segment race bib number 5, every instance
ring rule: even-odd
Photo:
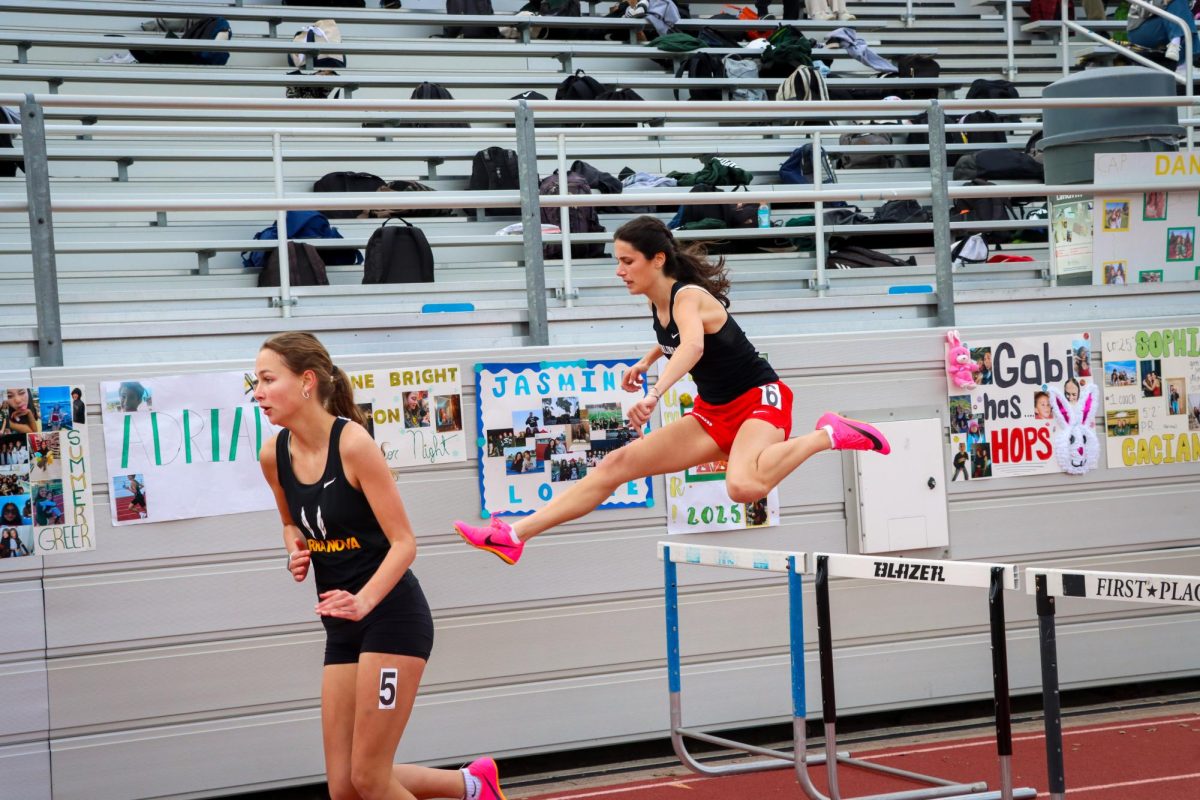
[[[395,708],[397,692],[397,685],[398,671],[394,668],[383,668],[380,673],[379,710],[391,710]]]

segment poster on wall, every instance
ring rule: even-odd
[[[1068,275],[1093,272],[1093,198],[1076,195],[1065,195],[1052,198],[1050,206],[1050,227],[1053,245],[1051,251],[1055,275]]]
[[[684,471],[665,475],[668,534],[711,532],[775,526],[779,524],[779,506],[778,489],[773,489],[766,497],[752,503],[738,503],[731,500],[726,490],[725,475],[727,462],[717,461],[699,465]],[[691,407],[699,392],[690,374],[678,381],[663,395],[658,407],[661,426],[679,420]]]
[[[1200,462],[1200,327],[1170,329],[1113,331],[1102,333],[1105,423],[1108,462],[1109,468]]]
[[[379,445],[392,470],[423,465],[466,461],[467,453],[462,416],[461,377],[457,365],[408,367],[348,373],[355,392],[355,401],[368,419],[368,430]]]
[[[1036,337],[977,339],[969,336],[962,341],[981,370],[975,373],[976,388],[959,388],[947,377],[950,432],[949,458],[953,467],[952,482],[1059,472],[1051,437],[1053,417],[1048,390],[1055,387],[1072,402],[1078,400],[1081,387],[1092,383],[1092,342],[1087,332]]]
[[[475,366],[478,404],[478,445],[481,516],[530,514],[540,508],[559,493],[576,484],[613,451],[632,442],[639,434],[628,420],[628,410],[644,395],[623,391],[620,378],[636,359],[559,362],[482,363]],[[645,478],[620,485],[598,508],[648,507],[653,505],[652,480]]]
[[[262,474],[257,457],[262,444],[279,430],[267,420],[253,399],[254,377],[243,372],[216,372],[101,382],[101,403],[110,491],[110,508],[114,526],[241,513],[275,508],[274,498]]]
[[[1200,262],[1196,250],[1196,232],[1200,216],[1200,192],[1194,189],[1171,190],[1172,185],[1195,181],[1200,174],[1200,160],[1186,153],[1127,153],[1123,154],[1096,154],[1095,159],[1095,183],[1100,187],[1145,183],[1163,186],[1162,192],[1099,192],[1095,197],[1093,283],[1115,285],[1200,280]]]
[[[28,387],[24,385],[0,388],[3,404],[0,410],[0,558],[58,554],[91,550],[96,547],[86,411],[82,388],[67,386]]]

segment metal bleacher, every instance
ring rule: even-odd
[[[272,290],[256,288],[256,275],[241,268],[238,255],[273,218],[271,211],[232,210],[221,202],[275,196],[270,130],[282,128],[282,190],[288,200],[311,197],[313,180],[339,168],[425,181],[456,208],[474,208],[464,191],[473,153],[492,144],[513,147],[512,106],[487,104],[528,88],[550,95],[569,69],[583,69],[605,84],[635,89],[647,103],[615,105],[607,115],[634,129],[561,129],[567,162],[580,158],[615,174],[625,166],[650,172],[695,171],[700,153],[728,157],[753,173],[752,191],[782,191],[777,166],[817,129],[831,158],[849,149],[838,143],[839,129],[868,121],[902,123],[924,109],[923,103],[849,103],[843,111],[787,111],[773,103],[724,108],[722,103],[670,103],[675,89],[743,86],[732,79],[679,79],[651,60],[679,58],[626,40],[641,24],[627,19],[550,19],[547,26],[612,28],[612,41],[435,39],[445,18],[435,0],[406,2],[402,11],[281,7],[250,1],[163,3],[0,0],[0,94],[51,92],[45,108],[64,341],[71,360],[109,359],[124,343],[137,338],[138,358],[239,353],[283,322]],[[527,341],[525,266],[520,236],[497,239],[494,231],[516,218],[456,216],[417,220],[434,247],[438,268],[435,284],[363,288],[357,267],[333,267],[330,287],[294,289],[291,314],[337,341],[350,314],[364,330],[352,338],[368,350],[413,343],[438,348]],[[934,271],[932,242],[885,250],[916,257],[917,267],[823,274],[813,251],[732,255],[736,303],[752,331],[763,333],[819,329],[837,316],[858,328],[932,324],[933,293],[889,295],[891,287],[931,284]],[[976,78],[1000,78],[1005,65],[1005,23],[964,0],[938,0],[907,5],[897,0],[854,4],[855,26],[886,56],[918,52],[934,55],[943,66],[940,79],[889,79],[894,91],[935,90],[948,101]],[[641,338],[630,325],[644,310],[612,287],[607,258],[546,265],[547,300],[552,341]],[[151,15],[175,17],[218,12],[234,25],[226,67],[96,64],[96,58],[128,45],[164,44],[138,27]],[[36,319],[25,212],[0,212],[0,283],[7,298],[0,366],[30,366]],[[296,50],[290,38],[301,22],[336,15],[350,64],[334,78],[288,76],[284,53]],[[930,170],[910,163],[928,147],[899,137],[887,151],[903,166],[838,170],[838,187],[862,196],[851,200],[869,214],[891,187],[929,186]],[[1036,260],[1027,264],[965,267],[954,278],[963,289],[1014,289],[1047,286],[1045,245],[1012,245]],[[1018,90],[1031,99],[1059,75],[1055,46],[1017,32]],[[541,125],[574,125],[595,112],[534,102],[539,129],[538,173],[556,169],[556,140]],[[448,113],[396,113],[378,105],[406,98],[425,79],[444,84],[463,103],[447,105]],[[814,52],[832,63],[831,89],[879,87],[882,81],[844,54],[827,48]],[[286,86],[306,83],[344,86],[348,99],[304,112],[302,102],[279,103]],[[1041,126],[1037,108],[1028,108],[1005,124],[1011,145],[1019,147]],[[698,19],[721,10],[717,2],[692,3],[685,31],[710,23],[734,34],[749,22]],[[352,245],[362,247],[379,220],[338,219],[333,222]],[[73,199],[143,202],[135,209],[70,211],[63,204]],[[389,127],[404,120],[471,122],[471,129],[447,131]],[[470,301],[476,310],[455,315],[419,313],[425,307],[458,299]],[[164,211],[153,206],[174,197],[212,201],[204,210]],[[22,179],[0,179],[0,200],[25,200]],[[797,25],[814,39],[845,23],[799,20]],[[870,235],[906,229],[825,228],[820,235]],[[600,217],[609,232],[633,215],[617,207]],[[497,1],[497,15],[512,14],[520,3]],[[952,144],[956,154],[998,145]],[[776,219],[806,212],[775,209]],[[797,319],[796,308],[821,309]],[[327,207],[314,197],[302,207]]]

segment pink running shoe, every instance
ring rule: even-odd
[[[485,526],[473,526],[458,520],[453,523],[456,531],[466,542],[477,548],[491,552],[510,565],[516,564],[523,552],[524,542],[513,544],[512,528],[497,516],[493,515],[489,524]]]
[[[479,780],[482,784],[478,800],[506,800],[505,796],[500,788],[497,765],[491,757],[485,757],[476,760],[467,766],[467,771]]]
[[[827,425],[831,426],[833,433],[833,450],[843,450],[874,451],[887,456],[892,450],[885,436],[876,428],[864,422],[844,417],[831,412],[821,416],[816,424],[815,429],[820,429]]]

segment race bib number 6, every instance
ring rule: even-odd
[[[379,710],[391,710],[395,708],[397,692],[397,681],[398,673],[395,668],[382,668],[380,675]]]
[[[762,405],[768,406],[782,410],[782,397],[778,383],[770,383],[761,386],[762,398]]]

